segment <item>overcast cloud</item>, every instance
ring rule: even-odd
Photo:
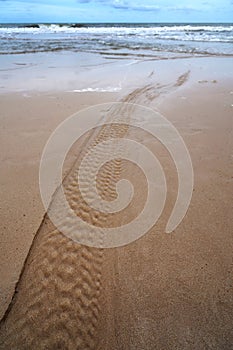
[[[233,17],[233,0],[180,0],[177,4],[172,0],[144,0],[143,2],[140,0],[0,0],[0,22],[68,22],[231,22]]]

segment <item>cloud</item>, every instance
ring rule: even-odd
[[[116,1],[112,1],[111,6],[115,8],[116,9],[125,9],[139,11],[157,11],[161,9],[161,7],[160,6],[152,5],[139,5],[126,1],[114,0]]]
[[[141,5],[135,4],[135,1],[117,0],[75,0],[79,3],[99,3],[107,5],[116,9],[124,9],[140,11],[156,11],[161,9],[161,7],[160,6],[152,5]]]
[[[200,11],[200,8],[192,6],[182,5],[184,6],[178,5],[179,6],[164,5],[166,4],[156,5],[152,4],[151,1],[146,1],[146,3],[142,4],[141,5],[141,1],[133,0],[75,0],[79,3],[97,3],[106,5],[118,10],[127,10],[143,12],[152,12],[164,10],[167,11]]]
[[[196,7],[188,6],[172,6],[170,7],[164,8],[170,11],[201,11],[201,9]]]
[[[40,22],[118,22],[150,22],[156,21],[163,22],[183,22],[187,21],[192,22],[215,22],[228,22],[232,21],[232,6],[233,0],[180,0],[176,2],[173,0],[0,0],[0,22],[27,22],[29,21]]]
[[[156,0],[158,1],[150,0],[143,0],[145,1],[137,0],[0,0],[0,2],[17,3],[26,3],[42,5],[46,5],[73,7],[80,5],[80,7],[93,6],[103,6],[106,8],[110,8],[121,11],[119,10],[142,12],[151,12],[151,13],[160,11],[175,12],[192,12],[206,10],[215,7],[220,4],[223,5],[224,2],[227,2],[229,7],[233,2],[233,0],[202,0],[190,1],[187,5],[187,1],[180,0],[179,5],[175,5],[172,0]]]
[[[149,12],[153,11],[157,11],[161,10],[161,7],[157,6],[142,5],[142,6],[137,5],[133,6],[128,5],[114,4],[111,6],[116,9],[130,10],[137,11],[149,11]]]

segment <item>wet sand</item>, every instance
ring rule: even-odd
[[[0,95],[1,113],[1,139],[3,152],[1,160],[1,225],[1,311],[4,316],[1,326],[1,349],[164,349],[230,349],[233,342],[232,326],[232,221],[233,166],[232,161],[233,137],[232,110],[232,80],[227,65],[229,60],[213,59],[186,59],[174,62],[142,62],[131,65],[127,75],[127,83],[120,91],[113,93],[62,93],[58,91],[51,92],[6,94]],[[84,203],[80,203],[80,194],[75,188],[75,172],[78,168],[83,154],[88,148],[111,135],[121,137],[130,136],[144,142],[158,155],[167,177],[168,185],[168,195],[163,213],[156,225],[142,238],[125,247],[110,249],[101,249],[86,247],[73,242],[57,231],[44,212],[39,196],[38,177],[39,160],[45,143],[53,129],[65,118],[84,107],[107,101],[120,101],[140,104],[157,109],[173,123],[183,137],[188,148],[193,162],[195,181],[192,201],[187,214],[173,234],[164,234],[165,226],[177,195],[177,180],[174,166],[168,154],[148,135],[139,135],[135,130],[119,127],[111,130],[104,128],[80,141],[69,156],[66,168],[64,186],[68,197],[74,195],[77,214],[94,225],[105,226],[108,219],[103,215],[96,215]],[[113,216],[108,224],[117,226],[132,218],[142,207],[145,196],[143,175],[132,166],[115,160],[103,170],[99,180],[105,191],[105,197],[111,200],[115,198],[114,183],[125,174],[134,184],[136,189],[134,206],[121,216]],[[28,258],[24,264],[30,246]]]

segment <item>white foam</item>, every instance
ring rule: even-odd
[[[49,51],[65,50],[84,51],[88,50],[101,51],[108,49],[131,49],[136,51],[141,49],[162,51],[181,52],[211,53],[228,54],[232,55],[233,29],[233,25],[147,25],[141,26],[137,25],[111,26],[108,25],[96,26],[73,27],[69,25],[65,25],[49,24],[51,25],[40,24],[39,27],[29,27],[0,25],[0,40],[7,40],[2,47],[0,53],[19,53]],[[208,47],[201,44],[205,42],[208,43]]]
[[[39,28],[27,27],[1,27],[0,32],[11,33],[55,33],[59,32],[62,33],[66,33],[99,34],[129,35],[137,35],[141,36],[174,32],[197,32],[201,31],[208,32],[229,32],[233,31],[233,25],[225,26],[210,26],[206,25],[200,26],[185,25],[169,26],[164,26],[136,27],[127,27],[129,26],[121,27],[103,27],[78,27],[78,28],[62,25],[64,26],[60,26],[55,24],[47,25],[40,24]]]
[[[92,88],[88,87],[88,88],[79,89],[75,89],[68,92],[117,92],[121,90],[121,87],[113,87],[99,88],[101,87],[96,88]]]

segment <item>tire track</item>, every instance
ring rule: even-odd
[[[95,349],[97,328],[100,310],[99,297],[101,293],[102,266],[105,250],[83,246],[72,241],[63,235],[55,228],[46,215],[35,237],[23,269],[11,303],[1,323],[0,338],[0,349],[83,349]],[[96,226],[103,227],[107,224],[108,217],[97,211],[91,210],[83,199],[79,190],[77,180],[78,169],[81,161],[87,152],[100,142],[115,137],[125,137],[129,128],[125,125],[106,125],[100,129],[94,130],[79,148],[77,159],[70,172],[64,180],[63,184],[65,193],[74,211],[84,220]],[[116,194],[115,184],[120,178],[122,171],[122,160],[115,159],[107,164],[99,184],[104,198],[115,199]],[[122,102],[149,104],[163,92],[168,90],[166,86],[148,84],[135,90],[122,99]],[[117,120],[118,115],[123,113],[126,121],[130,121],[130,116],[133,112],[133,105],[128,105],[126,110],[123,110],[114,105],[109,111],[109,120]],[[87,170],[87,173],[95,170],[94,161]],[[57,199],[55,194],[51,205]],[[178,85],[173,84],[172,88]]]
[[[167,84],[151,83],[148,84],[142,87],[139,87],[134,90],[124,97],[121,101],[121,102],[132,103],[136,103],[141,104],[148,105],[154,101],[156,99],[162,96],[170,93],[174,91],[178,88],[180,87],[188,81],[190,74],[190,70],[189,70],[184,73],[180,75],[174,83]],[[154,76],[154,72],[155,71],[151,72],[148,78],[150,78]]]
[[[1,324],[1,349],[95,349],[95,334],[99,311],[99,305],[98,300],[101,288],[101,269],[104,250],[82,246],[70,240],[55,229],[47,216],[46,216],[35,238],[11,304]],[[100,227],[106,222],[106,216],[93,213],[77,192],[77,172],[82,154],[80,154],[76,162],[64,182],[65,191],[69,199],[73,194],[73,207],[84,220],[94,223],[94,217]],[[110,137],[123,137],[126,131],[125,125],[114,128],[107,126],[92,134],[86,144],[84,154],[96,144]],[[107,165],[108,181],[105,189],[110,197],[114,195],[113,186],[121,171],[121,163],[115,159],[112,164]],[[92,171],[93,166],[91,163],[88,171]],[[113,109],[110,113],[112,118],[114,113]]]

